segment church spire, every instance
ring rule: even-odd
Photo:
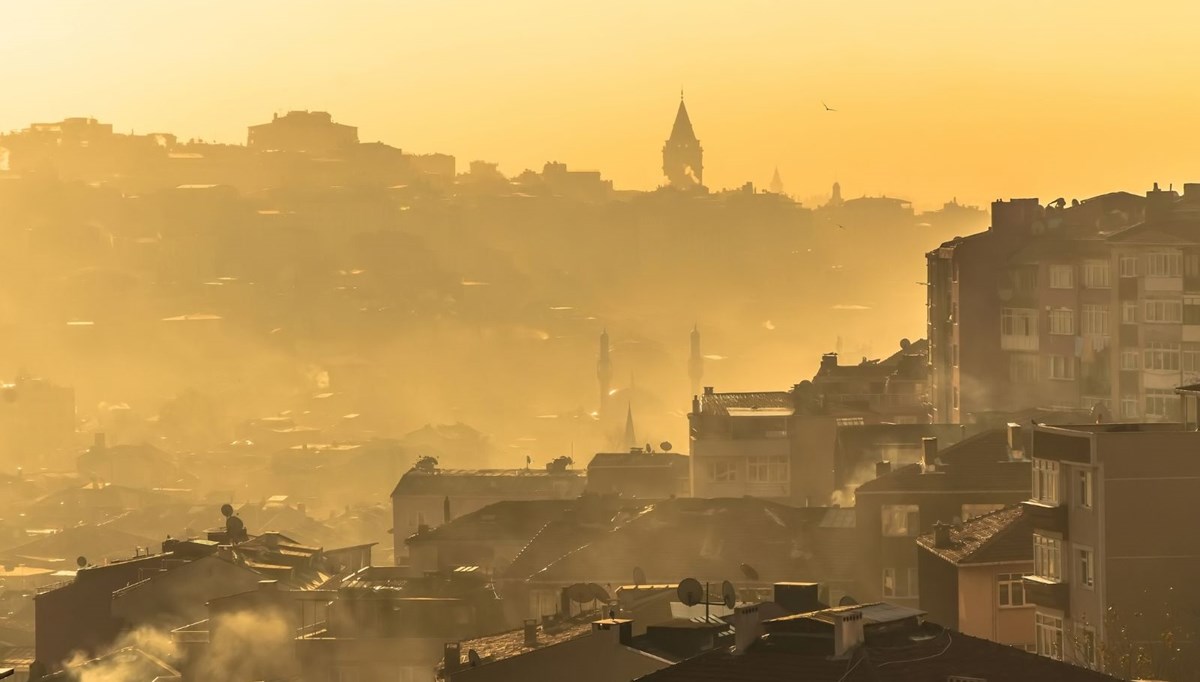
[[[777,194],[783,194],[784,189],[780,174],[777,166],[775,166],[774,173],[769,188],[772,193]]]
[[[628,448],[633,448],[638,446],[632,412],[631,404],[628,405],[627,412],[627,418],[625,428],[625,441]]]

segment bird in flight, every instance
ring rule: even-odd
[[[843,224],[839,224],[836,226],[840,229],[846,229]]]
[[[825,111],[834,112],[838,111],[837,110],[828,106],[824,101],[822,101],[822,105],[823,105]]]

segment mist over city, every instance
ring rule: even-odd
[[[943,3],[612,3],[575,7],[533,0],[508,3],[67,1],[5,8],[0,76],[0,680],[96,682],[353,682],[997,681],[1200,680],[1200,534],[1189,521],[1200,483],[1200,141],[1190,122],[1200,115],[1194,6],[1169,2],[1158,17],[1119,2],[1087,7]]]

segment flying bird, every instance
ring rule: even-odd
[[[823,105],[825,111],[834,112],[838,111],[837,110],[828,106],[824,101],[822,101],[822,105]]]
[[[836,226],[840,229],[846,229],[844,225],[840,224],[839,224]]]

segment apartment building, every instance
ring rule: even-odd
[[[1035,198],[993,203],[993,224],[989,231],[950,241],[927,254],[931,401],[934,421],[964,422],[983,412],[1037,407],[1092,410],[1097,419],[1157,421],[1173,419],[1173,387],[1200,379],[1200,188],[1200,184],[1187,184],[1182,194],[1156,187],[1142,197],[1126,193],[1107,194],[1068,206],[1061,200],[1042,207]]]
[[[1196,648],[1180,621],[1200,608],[1200,586],[1194,578],[1200,568],[1200,537],[1186,526],[1195,499],[1200,495],[1200,434],[1195,426],[1200,386],[1179,389],[1180,413],[1190,415],[1184,423],[1100,424],[1069,427],[1036,426],[1032,435],[1032,498],[1023,504],[1033,523],[1033,572],[1024,579],[1025,597],[1034,605],[1037,653],[1124,676],[1166,678],[1196,662]]]

